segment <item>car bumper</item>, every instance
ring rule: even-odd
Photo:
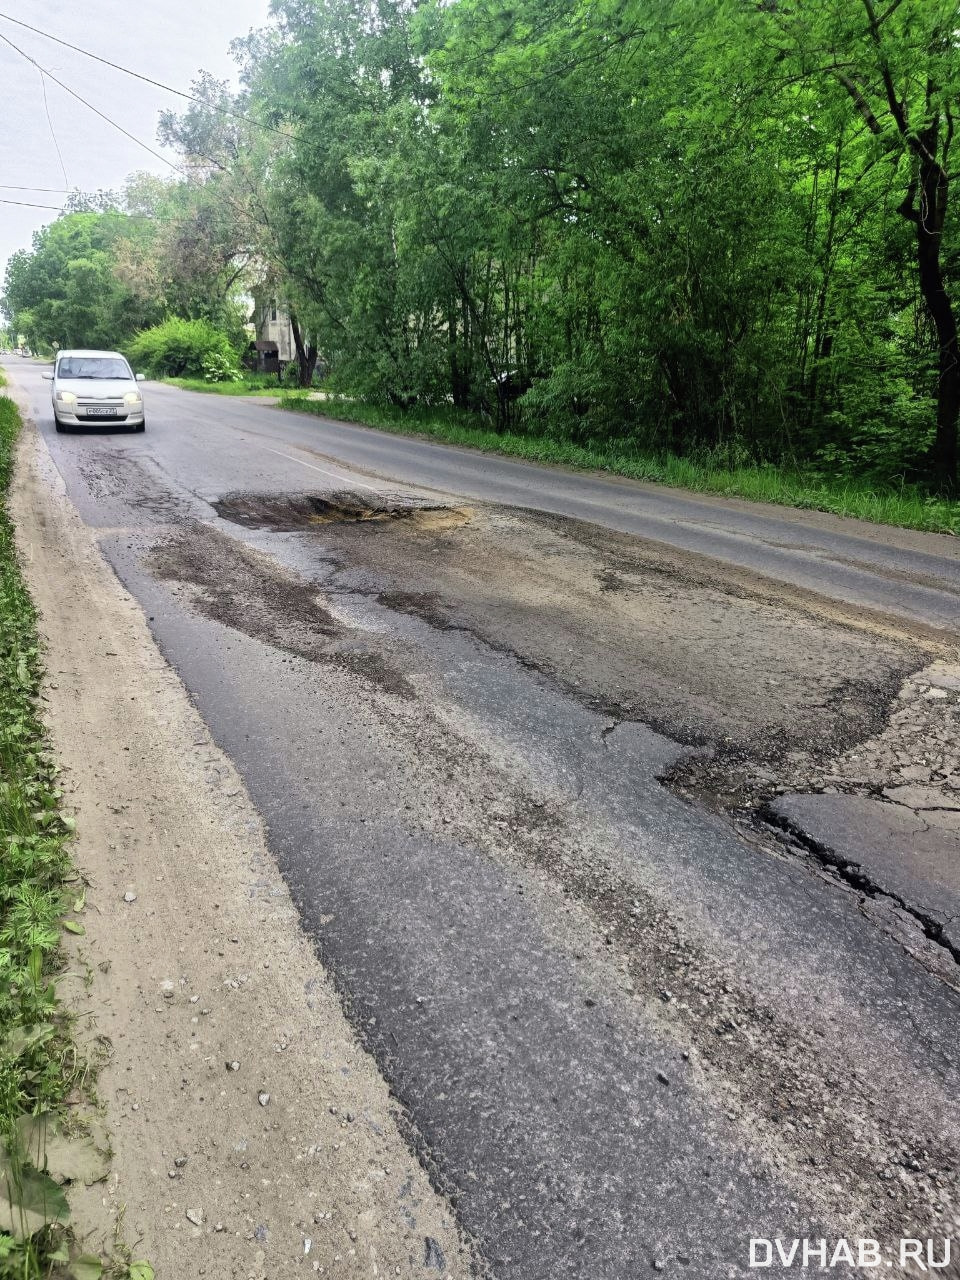
[[[138,425],[144,421],[144,410],[142,406],[125,412],[119,412],[111,416],[99,415],[87,416],[74,410],[65,409],[61,404],[54,407],[54,414],[60,422],[66,425],[76,426],[131,425]]]

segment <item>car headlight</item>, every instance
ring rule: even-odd
[[[77,395],[68,391],[58,391],[56,394],[57,401],[68,406],[76,406],[78,402]]]
[[[142,404],[142,395],[138,392],[130,392],[125,394],[124,399],[125,404],[129,406],[137,406]]]

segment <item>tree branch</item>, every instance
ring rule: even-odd
[[[877,136],[881,136],[884,130],[859,86],[851,77],[837,71],[835,73],[838,79],[850,95],[859,113],[872,133]]]
[[[888,60],[883,50],[880,26],[872,0],[862,0],[868,19],[871,38],[877,51],[878,63],[885,89],[889,110],[902,136],[909,141],[907,117],[904,103],[897,96]]]

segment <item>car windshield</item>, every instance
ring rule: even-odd
[[[61,359],[57,371],[57,377],[69,379],[117,379],[128,380],[132,377],[125,361],[116,357],[71,357]]]

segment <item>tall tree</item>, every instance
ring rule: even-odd
[[[114,270],[116,249],[121,240],[149,235],[149,228],[117,211],[99,213],[89,212],[64,215],[35,234],[32,250],[14,255],[7,268],[2,305],[14,326],[24,332],[33,347],[66,346],[114,347],[123,345],[137,330],[158,318],[163,306],[156,297],[142,297],[124,285]]]
[[[786,7],[774,1],[758,6],[765,30],[774,33],[784,65],[776,79],[790,84],[798,75],[817,79],[826,97],[834,84],[845,94],[849,107],[875,142],[870,164],[886,175],[888,190],[901,193],[895,208],[914,230],[916,279],[933,327],[937,349],[936,428],[932,457],[935,479],[940,489],[952,493],[957,489],[958,427],[960,420],[960,356],[956,301],[950,289],[956,286],[955,267],[949,280],[945,252],[950,231],[951,155],[960,100],[960,21],[955,0],[889,0],[881,6],[874,0],[803,0]]]

